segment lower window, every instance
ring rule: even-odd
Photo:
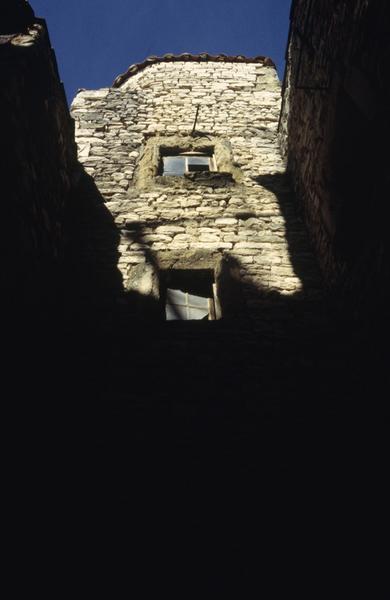
[[[171,270],[163,272],[163,290],[161,290],[161,299],[164,304],[166,320],[214,320],[220,318],[220,311],[213,271],[200,269],[196,270]]]

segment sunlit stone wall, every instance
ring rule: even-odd
[[[203,264],[216,266],[226,256],[238,266],[249,313],[255,317],[268,295],[307,297],[317,289],[317,275],[300,221],[295,214],[289,188],[284,176],[285,166],[278,149],[277,130],[280,108],[280,85],[275,68],[261,63],[212,62],[183,62],[157,62],[128,78],[120,87],[79,92],[72,104],[80,162],[94,181],[117,226],[120,236],[118,266],[121,272],[125,290],[140,284],[150,294],[154,285],[145,283],[149,270],[145,267],[144,276],[138,277],[144,264],[198,268]],[[184,177],[161,177],[158,173],[160,145],[198,151],[205,147],[214,148],[219,174],[197,180]],[[195,133],[191,136],[198,106],[199,110]]]

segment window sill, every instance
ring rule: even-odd
[[[184,176],[156,176],[156,183],[162,185],[172,185],[191,183],[198,185],[203,185],[216,188],[219,187],[227,187],[235,184],[232,174],[228,172],[193,172],[184,174]]]
[[[194,183],[207,185],[213,187],[223,187],[231,185],[234,185],[234,180],[232,174],[228,172],[198,172],[186,173],[184,177]]]

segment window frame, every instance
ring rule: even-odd
[[[215,302],[214,297],[209,297],[197,296],[179,289],[177,290],[173,288],[167,288],[166,292],[165,311],[166,321],[177,320],[189,321],[202,320],[215,320]],[[198,318],[190,317],[190,313],[199,310],[205,310],[205,307],[197,306],[191,299],[195,297],[198,298],[202,298],[205,300],[204,304],[207,305],[207,314],[203,317]],[[171,292],[180,292],[183,298],[173,302]],[[174,318],[168,316],[174,312],[184,314],[184,312],[186,316]]]
[[[210,321],[215,321],[221,319],[222,315],[215,278],[215,273],[214,269],[193,269],[165,269],[161,272],[160,283],[160,299],[162,302],[163,310],[166,321],[174,321],[178,320],[189,321],[205,320]],[[197,309],[196,303],[192,306],[190,296],[201,298],[207,301],[208,310],[208,314],[207,318],[195,319],[188,318],[191,308]],[[181,307],[178,312],[187,312],[187,318],[168,318],[167,305],[171,307],[171,313],[175,313],[175,307]],[[178,302],[173,302],[170,292],[179,291],[183,295],[183,299]]]
[[[161,168],[160,170],[161,176],[168,177],[183,177],[188,174],[195,172],[218,172],[217,165],[214,152],[214,148],[212,148],[210,153],[198,151],[185,151],[177,153],[169,153],[164,149],[160,154],[161,164]],[[184,158],[184,162],[185,168],[183,174],[167,173],[165,172],[164,163],[164,158]],[[192,157],[199,157],[208,159],[208,169],[190,170],[188,160],[188,159]]]

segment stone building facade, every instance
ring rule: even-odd
[[[341,320],[328,323],[317,268],[289,183],[296,189],[328,284],[333,286],[335,272],[353,273],[334,260],[335,245],[325,228],[333,195],[327,178],[326,127],[353,147],[356,109],[345,131],[342,119],[326,120],[336,91],[294,89],[298,38],[292,33],[280,129],[286,160],[279,151],[278,129],[281,89],[270,59],[181,55],[149,59],[118,78],[110,89],[79,92],[72,106],[78,149],[76,158],[73,129],[43,20],[35,19],[25,2],[2,2],[18,9],[0,35],[0,105],[7,152],[2,164],[3,224],[8,243],[2,282],[15,310],[3,313],[10,324],[10,343],[5,345],[5,406],[11,405],[15,413],[5,421],[10,441],[5,452],[13,475],[9,486],[24,540],[30,538],[35,552],[26,554],[31,565],[65,565],[68,582],[70,556],[79,587],[79,572],[87,573],[88,590],[101,560],[120,546],[117,566],[132,583],[138,574],[143,591],[151,579],[170,590],[182,578],[181,590],[238,591],[257,589],[267,563],[259,550],[272,561],[272,591],[280,579],[280,547],[289,560],[302,539],[312,554],[303,564],[316,574],[320,562],[315,540],[334,549],[341,530],[356,543],[356,522],[372,531],[372,513],[383,530],[380,499],[389,511],[382,485],[388,453],[386,377],[389,366],[366,339],[357,339]],[[376,264],[379,283],[386,264],[384,175],[380,174],[370,216],[383,220],[369,237],[370,252],[357,252],[359,238],[345,241],[366,268],[354,270],[357,285]],[[168,289],[203,298],[205,285],[215,304],[206,314],[217,318],[166,323]],[[322,10],[369,6],[370,2],[317,2],[314,14],[320,49],[337,38],[337,28],[321,38]],[[341,564],[349,591],[355,574],[345,569],[345,543],[315,580],[316,589],[334,573],[338,590]],[[365,197],[359,195],[360,209],[354,213],[356,231],[364,235]],[[380,108],[373,121],[362,121],[367,138],[377,141],[381,128],[371,138],[369,122],[379,124]],[[309,51],[303,68],[308,80],[323,71],[311,68]],[[39,299],[54,287],[53,313]],[[363,495],[362,509],[355,501],[363,488],[370,491],[374,512]],[[346,86],[351,92],[363,73],[353,70]],[[35,539],[46,541],[51,557],[38,553]],[[366,192],[377,154],[373,155],[363,183]],[[370,429],[370,417],[384,422],[383,429]],[[373,96],[353,93],[356,106]],[[293,20],[308,3],[296,1]],[[346,217],[337,237],[342,240],[349,221]],[[379,90],[389,80],[377,71]],[[43,328],[36,318],[37,305],[44,314]],[[308,578],[298,570],[300,591]],[[377,165],[386,172],[383,154]],[[342,106],[352,107],[342,92]],[[123,552],[117,536],[126,541]],[[368,55],[360,53],[362,67]]]
[[[146,303],[134,302],[134,297],[155,300],[155,314],[162,316],[163,279],[171,271],[191,271],[194,277],[206,270],[215,284],[220,317],[246,317],[263,327],[268,308],[289,299],[310,301],[318,293],[319,279],[301,222],[295,214],[292,197],[284,175],[285,165],[279,150],[277,132],[281,98],[280,85],[274,65],[269,59],[199,55],[166,55],[132,67],[115,81],[113,87],[94,91],[80,91],[72,103],[71,111],[76,124],[76,139],[84,177],[92,177],[96,194],[110,216],[117,235],[117,264],[105,246],[86,244],[82,253],[89,272],[106,267],[106,272],[117,267],[121,275],[110,279],[117,303],[141,317],[151,316],[145,312]],[[165,175],[163,168],[165,157],[180,156],[208,156],[213,162],[207,171],[189,172],[178,175]],[[93,221],[89,220],[87,228],[79,237],[93,236]]]

